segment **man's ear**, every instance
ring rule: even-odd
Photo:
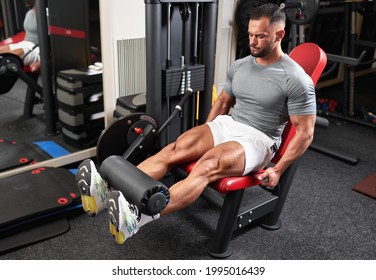
[[[285,31],[284,30],[280,30],[276,32],[276,39],[277,41],[281,41],[283,38],[285,34]]]

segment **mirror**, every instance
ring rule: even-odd
[[[65,1],[35,0],[41,62],[41,74],[33,76],[43,88],[43,95],[28,90],[30,84],[19,78],[9,92],[0,95],[0,141],[8,145],[3,153],[9,154],[14,147],[18,150],[25,151],[34,160],[39,162],[46,161],[53,166],[58,166],[59,158],[68,163],[72,160],[79,161],[84,158],[95,156],[95,147],[96,140],[104,126],[102,88],[102,71],[98,68],[88,70],[88,66],[101,61],[99,10],[99,0],[69,0]],[[0,20],[5,23],[1,30],[2,39],[6,38],[12,34],[17,34],[23,30],[23,19],[30,1],[0,1]],[[0,177],[4,177],[15,172],[10,170],[0,170]],[[24,157],[20,157],[15,168],[27,163]],[[17,171],[25,171],[31,168],[26,165]]]

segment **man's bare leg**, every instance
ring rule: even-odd
[[[239,176],[243,173],[245,161],[244,151],[241,145],[236,142],[227,142],[211,149],[198,161],[188,177],[171,186],[170,191],[170,199],[169,203],[161,213],[162,216],[185,208],[197,200],[207,186],[213,182],[229,176]]]
[[[157,180],[161,180],[169,171],[173,167],[180,164],[193,161],[198,159],[206,152],[213,147],[213,140],[210,129],[207,125],[200,125],[202,126],[195,127],[184,133],[174,142],[168,145],[155,155],[150,157],[138,165],[137,167],[151,177]]]
[[[10,51],[10,49],[8,45],[3,45],[5,46],[0,46],[0,53],[9,53]]]
[[[3,45],[5,46],[0,46],[0,53],[11,53],[20,57],[21,58],[23,58],[24,54],[24,53],[23,49],[15,49],[11,51],[8,45]]]
[[[198,198],[209,183],[227,176],[233,176],[242,174],[244,167],[244,151],[241,145],[236,142],[228,142],[212,148],[204,154],[196,164],[192,171],[187,178],[173,185],[170,189],[170,200],[165,209],[160,214],[153,216],[148,216],[139,212],[136,206],[129,203],[124,197],[120,191],[112,191],[110,194],[108,208],[110,219],[110,231],[115,237],[116,242],[120,244],[124,243],[126,239],[135,234],[145,224],[156,219],[161,215],[166,215],[184,208],[190,205]]]

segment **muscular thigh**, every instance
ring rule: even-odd
[[[182,134],[175,142],[170,144],[163,149],[161,153],[165,155],[168,161],[173,164],[178,164],[182,163],[196,160],[200,158],[206,152],[213,147],[213,138],[209,127],[205,124],[193,128]]]
[[[244,150],[241,144],[235,141],[228,141],[218,145],[214,147],[209,150],[199,159],[191,173],[192,176],[203,176],[209,178],[210,183],[211,182],[230,176],[239,176],[243,173],[245,165],[245,155]]]

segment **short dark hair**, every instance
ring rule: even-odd
[[[26,5],[26,6],[33,7],[35,6],[35,0],[27,0],[25,1]]]
[[[286,16],[284,11],[276,4],[271,3],[267,3],[259,6],[251,10],[249,17],[250,20],[258,20],[265,17],[269,18],[270,22],[270,24],[273,24],[277,22],[281,22],[285,24],[286,20]]]

